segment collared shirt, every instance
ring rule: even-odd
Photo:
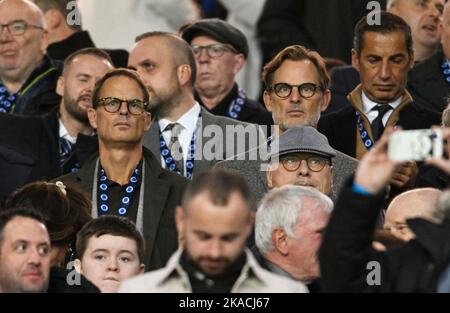
[[[69,141],[73,144],[76,144],[77,137],[72,137],[68,132],[61,119],[59,117],[59,138],[61,138],[65,139]]]
[[[378,111],[372,109],[378,105],[378,103],[374,102],[368,98],[364,92],[363,90],[362,92],[362,111],[369,120],[370,123],[372,123],[378,115]],[[393,112],[401,103],[403,99],[403,95],[396,100],[392,102],[388,103],[393,109],[388,111],[383,117],[382,121],[384,126],[386,125],[389,118]]]
[[[180,266],[180,259],[182,254],[182,250],[178,250],[171,257],[164,268],[159,270],[136,276],[122,283],[119,292],[129,293],[130,292],[138,293],[147,292],[162,292],[160,293],[174,292],[183,293],[192,292],[192,289],[187,272]],[[256,293],[260,292],[264,293],[283,292],[308,293],[308,290],[304,284],[269,272],[263,269],[257,262],[250,251],[246,247],[245,251],[246,257],[246,261],[239,276],[235,282],[231,291],[233,293]]]
[[[198,118],[200,113],[201,107],[197,101],[192,108],[183,115],[176,121],[171,121],[167,119],[161,119],[157,122],[162,133],[163,137],[167,144],[170,142],[171,136],[171,130],[165,130],[168,125],[175,122],[181,124],[183,128],[178,138],[183,152],[184,167],[186,166],[186,161],[188,157],[189,150],[192,137],[197,127]],[[161,164],[165,169],[166,165],[162,156],[161,157]],[[186,172],[186,167],[183,171]]]

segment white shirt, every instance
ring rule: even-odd
[[[60,118],[59,120],[59,138],[61,138],[65,139],[69,141],[73,144],[75,144],[77,139],[77,137],[73,137],[69,134]]]
[[[167,126],[172,123],[178,123],[183,126],[182,130],[178,138],[183,152],[184,172],[186,172],[186,162],[192,137],[197,127],[198,118],[200,113],[201,107],[197,101],[192,108],[183,115],[176,121],[171,121],[167,119],[161,119],[157,122],[167,145],[170,142],[171,136],[171,130],[166,130]],[[165,169],[166,165],[163,157],[161,155],[161,164]]]
[[[370,123],[372,123],[375,119],[378,116],[379,112],[375,110],[373,110],[374,107],[378,105],[378,103],[374,102],[367,97],[363,91],[362,94],[362,111],[367,118],[368,118]],[[386,112],[382,119],[384,127],[386,124],[390,117],[393,112],[401,103],[403,99],[403,95],[396,100],[388,104],[393,108],[393,109]]]

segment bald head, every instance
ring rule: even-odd
[[[29,0],[2,0],[0,3],[0,11],[4,10],[20,12],[24,20],[28,22],[45,28],[45,22],[44,15],[40,8],[33,2]]]
[[[408,191],[397,196],[390,204],[387,210],[384,228],[389,230],[395,235],[407,241],[413,238],[413,234],[406,224],[406,219],[421,218],[433,221],[435,221],[435,212],[438,199],[442,193],[440,190],[432,188],[421,188]]]

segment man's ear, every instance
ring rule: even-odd
[[[64,88],[65,80],[63,76],[61,74],[58,79],[57,81],[56,92],[59,96],[63,96],[64,94]]]
[[[77,259],[74,260],[74,267],[77,272],[81,274],[83,274],[81,264],[81,260],[77,258]]]
[[[359,57],[355,49],[352,49],[351,53],[352,57],[352,66],[356,69],[357,69],[358,73],[360,71],[359,62]]]
[[[289,253],[288,245],[287,240],[288,239],[287,235],[284,230],[285,229],[279,228],[275,228],[272,232],[272,242],[275,250],[280,254],[284,256],[288,255]]]
[[[145,264],[141,263],[140,266],[139,270],[139,274],[143,274],[145,271]]]
[[[273,187],[273,183],[272,170],[269,166],[269,168],[266,172],[267,184],[269,189],[272,189]]]
[[[325,89],[325,91],[323,91],[322,101],[321,108],[320,107],[321,112],[324,112],[328,107],[331,100],[331,93],[330,89]]]
[[[175,210],[175,220],[178,236],[178,244],[181,248],[184,244],[185,223],[185,217],[186,219],[185,213],[182,207],[181,206],[177,206]]]
[[[95,109],[93,108],[88,108],[88,109],[87,113],[90,125],[95,129],[97,129],[97,113]]]
[[[151,126],[152,122],[152,114],[150,112],[146,112],[144,113],[145,115],[145,131],[149,130]]]
[[[177,67],[177,75],[180,86],[184,86],[190,82],[192,74],[192,70],[190,66],[187,64],[183,64]]]
[[[272,106],[270,97],[270,93],[266,90],[264,90],[263,95],[263,101],[266,108],[269,112],[272,112]]]
[[[233,72],[235,75],[241,70],[245,63],[245,58],[243,54],[239,54],[235,55],[235,60],[233,70]]]

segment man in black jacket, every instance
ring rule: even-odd
[[[450,220],[441,216],[442,224],[437,224],[418,218],[406,221],[414,234],[415,238],[400,248],[383,252],[375,251],[372,247],[372,243],[375,226],[384,198],[388,181],[401,163],[389,160],[387,155],[388,141],[393,129],[389,129],[370,152],[365,155],[360,164],[353,180],[348,182],[347,186],[340,195],[330,219],[319,253],[319,259],[322,273],[321,284],[322,290],[326,292],[436,292],[442,271],[446,269],[449,264],[450,250]],[[438,165],[445,171],[450,173],[450,161],[441,159],[430,161],[431,164]],[[450,135],[450,129],[445,129],[444,138],[448,139]]]
[[[49,58],[46,53],[47,41],[47,33],[42,12],[35,4],[27,0],[5,0],[0,3],[0,25],[1,23],[0,42],[1,51],[0,58],[0,112],[17,113],[21,114],[40,115],[48,112],[59,103],[60,97],[55,93],[56,81],[60,74],[61,66]]]
[[[440,113],[446,108],[447,104],[446,98],[450,95],[450,9],[450,2],[447,2],[444,8],[442,23],[440,25],[442,32],[442,50],[437,52],[431,57],[417,66],[411,71],[408,86],[415,100],[423,106]]]

